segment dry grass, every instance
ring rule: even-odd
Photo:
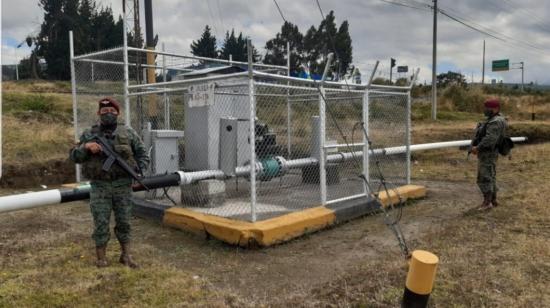
[[[0,306],[247,306],[317,306],[332,307],[349,306],[394,307],[399,303],[407,269],[390,231],[384,227],[379,216],[366,217],[268,249],[256,250],[241,250],[142,220],[134,220],[136,244],[135,254],[144,267],[138,271],[130,271],[117,264],[103,271],[93,267],[93,248],[89,236],[91,220],[85,203],[77,203],[72,206],[52,207],[0,215],[2,230],[0,234]],[[514,150],[514,159],[500,159],[499,172],[501,206],[489,212],[473,213],[467,211],[481,201],[474,183],[475,160],[465,161],[464,153],[454,150],[437,151],[416,156],[413,182],[426,184],[429,190],[428,197],[404,209],[402,226],[412,248],[432,250],[441,260],[431,301],[432,307],[550,307],[550,298],[545,285],[550,279],[550,248],[547,241],[550,224],[550,213],[545,199],[550,190],[547,184],[550,179],[550,144],[522,146]],[[109,249],[109,259],[115,263],[119,250],[113,242]]]
[[[124,306],[128,307],[145,306],[156,307],[176,304],[180,306],[196,305],[209,303],[215,304],[214,290],[206,291],[206,282],[199,277],[194,277],[185,269],[179,268],[155,258],[145,260],[145,255],[154,253],[154,249],[141,247],[143,269],[136,271],[128,269],[115,262],[120,251],[115,245],[111,246],[108,256],[113,265],[101,270],[92,265],[94,257],[88,233],[90,222],[82,217],[86,211],[85,207],[64,209],[54,208],[39,209],[34,213],[27,212],[17,213],[25,219],[12,221],[4,213],[0,243],[0,307],[64,307],[68,306],[87,307]]]
[[[4,132],[3,141],[3,158],[5,164],[21,166],[30,162],[41,163],[52,160],[65,160],[68,156],[68,150],[73,142],[72,132],[72,128],[63,123],[51,121],[45,121],[38,119],[29,117],[22,126],[21,118],[8,115],[4,115],[2,120]]]
[[[0,215],[0,307],[129,306],[221,306],[238,307],[277,306],[312,306],[335,307],[347,306],[394,307],[399,305],[407,269],[391,233],[382,223],[379,216],[366,217],[271,248],[258,250],[244,250],[160,226],[156,223],[138,219],[134,220],[135,255],[144,268],[133,272],[115,263],[120,251],[112,238],[108,254],[112,266],[101,271],[93,266],[94,254],[90,233],[92,224],[87,203],[79,202],[70,205],[28,210]],[[498,169],[502,205],[490,212],[474,213],[467,211],[481,202],[475,183],[476,158],[467,161],[465,152],[454,149],[418,153],[414,155],[413,182],[428,185],[428,197],[405,208],[402,226],[411,247],[433,251],[441,260],[431,301],[432,307],[550,307],[550,298],[546,285],[550,279],[550,246],[547,241],[550,230],[550,212],[546,198],[550,192],[550,143],[521,145],[513,151],[513,160],[500,159]],[[65,159],[72,137],[69,125],[43,117],[27,117],[23,127],[19,114],[4,115],[4,154],[17,153],[4,160],[16,161],[23,156],[31,160]],[[433,123],[423,120],[415,121],[413,142],[417,143],[469,138],[477,115],[465,113],[458,118]],[[511,123],[517,134],[527,134],[534,141],[548,141],[550,130],[548,122],[523,122],[515,120]],[[26,145],[24,140],[33,140],[34,146]],[[0,194],[12,193],[4,189]]]
[[[69,81],[57,81],[35,80],[22,80],[20,81],[4,81],[2,84],[2,90],[12,92],[20,92],[43,93],[64,93],[71,94],[71,85]]]

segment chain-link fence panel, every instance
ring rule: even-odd
[[[371,148],[373,151],[369,158],[369,173],[370,179],[374,186],[379,185],[382,177],[393,186],[397,186],[407,184],[409,165],[408,155],[406,146],[410,141],[409,135],[410,131],[409,96],[409,92],[394,92],[379,90],[368,90],[369,113],[368,128],[368,134],[372,143]],[[396,147],[400,147],[398,151],[389,152],[380,150]]]
[[[317,161],[313,158],[318,149],[314,126],[319,117],[319,111],[318,90],[313,87],[306,87],[296,84],[290,85],[273,81],[260,80],[255,85],[256,119],[256,155],[261,167],[256,179],[256,211],[257,219],[266,219],[320,205],[319,172]]]
[[[121,48],[96,55],[79,57],[74,60],[75,73],[76,101],[77,108],[76,113],[77,117],[76,122],[77,134],[81,134],[86,129],[97,123],[98,119],[97,113],[99,100],[105,97],[111,97],[121,102],[121,112],[124,112],[123,108],[124,96],[124,71],[123,52]],[[120,118],[124,118],[123,114]]]
[[[327,157],[325,167],[326,171],[327,193],[327,202],[336,200],[365,193],[365,183],[360,177],[363,173],[363,133],[362,128],[364,91],[358,91],[350,89],[336,89],[324,88],[325,108],[325,152]]]

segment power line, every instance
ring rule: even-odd
[[[530,42],[521,40],[479,24],[460,15],[464,15],[449,7],[445,7],[445,10],[438,8],[438,12],[452,20],[475,31],[500,41],[512,47],[518,47],[535,51],[544,54],[549,50]],[[399,2],[395,1],[381,0],[380,1],[391,4],[420,10],[427,10],[427,6],[433,9],[431,5],[414,0],[405,1],[403,0]]]
[[[494,38],[498,40],[505,41],[505,40],[501,38],[491,34],[490,33],[477,28],[463,21],[462,21],[457,17],[455,17],[446,12],[446,11],[439,9],[438,12],[447,17],[471,29],[478,32]]]
[[[393,1],[383,0],[379,0],[381,1],[390,4],[398,6],[400,6],[415,9],[425,11],[429,11],[429,9],[425,7],[419,6],[415,6],[410,4],[406,4],[402,2]]]
[[[515,13],[515,10],[521,14],[522,12],[524,16],[525,17],[529,18],[530,22],[534,18],[538,20],[536,23],[539,27],[542,30],[546,31],[550,31],[550,24],[542,18],[536,12],[525,7],[520,7],[516,8],[510,0],[504,0],[505,3],[508,3],[507,7],[509,8],[509,12],[513,14],[512,9]],[[500,6],[501,2],[499,2]]]
[[[286,24],[287,21],[284,16],[281,9],[280,8],[276,0],[273,0],[278,10],[281,17]]]
[[[454,20],[459,19],[461,24],[465,25],[479,32],[487,32],[486,34],[503,42],[507,44],[512,47],[519,47],[527,49],[530,48],[534,51],[542,52],[548,50],[529,42],[517,39],[508,35],[494,30],[486,26],[477,23],[460,16],[457,11],[446,7],[447,12],[444,10],[439,10],[439,12],[448,17]],[[447,11],[451,11],[456,13],[452,14]]]
[[[475,22],[465,17],[461,17],[460,15],[464,15],[462,13],[452,9],[453,8],[445,7],[448,11],[454,12],[453,16],[462,20],[470,23],[478,27],[479,28],[485,29],[485,31],[490,32],[497,36],[500,36],[508,40],[510,40],[518,42],[518,43],[527,45],[533,48],[541,50],[545,50],[545,49],[532,43],[525,41],[520,40],[501,32],[499,32],[488,27]]]

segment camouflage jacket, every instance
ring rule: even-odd
[[[129,175],[117,165],[113,165],[110,171],[106,172],[102,170],[102,166],[105,159],[104,155],[98,154],[94,155],[87,151],[84,146],[88,142],[92,141],[95,134],[104,135],[99,126],[95,124],[93,127],[84,131],[80,138],[79,142],[70,152],[70,158],[73,162],[81,164],[84,177],[91,180],[114,180],[122,178],[129,178]],[[145,171],[149,164],[150,160],[145,147],[139,136],[132,128],[119,124],[117,128],[110,138],[107,138],[111,144],[114,151],[127,161],[129,165],[139,170]]]
[[[481,125],[480,129],[485,130],[482,134],[481,138],[477,146],[479,152],[493,152],[497,150],[497,146],[502,140],[506,134],[507,123],[505,118],[501,114],[497,113],[497,114],[490,118],[486,122]]]

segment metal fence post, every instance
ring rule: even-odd
[[[363,98],[363,117],[364,135],[363,141],[364,145],[363,150],[363,168],[364,176],[367,182],[370,183],[370,162],[368,138],[369,132],[369,124],[370,92],[370,88],[379,64],[379,61],[376,61],[374,67],[367,84]],[[365,184],[365,193],[367,189]]]
[[[410,184],[411,180],[411,153],[410,149],[411,141],[411,96],[410,89],[407,94],[406,119],[406,169],[407,167],[406,176],[406,184]]]
[[[321,205],[326,205],[327,199],[326,174],[326,151],[325,147],[326,133],[326,103],[324,99],[326,96],[324,87],[320,86],[319,105],[319,125],[320,129],[319,138],[319,181],[320,185]]]
[[[73,32],[69,31],[70,62],[71,80],[72,101],[73,109],[73,119],[74,133],[75,141],[79,141],[78,122],[77,102],[76,91],[76,81],[74,57],[74,45]],[[81,171],[80,164],[76,164],[75,167],[76,183],[80,182],[81,178]]]
[[[417,68],[413,75],[407,94],[407,102],[406,137],[406,146],[407,158],[406,164],[407,168],[406,179],[406,183],[409,184],[411,183],[411,153],[410,149],[411,141],[411,125],[412,127],[411,119],[412,115],[411,96],[411,92],[419,73],[419,68]]]
[[[124,98],[125,122],[126,126],[131,127],[130,105],[129,102],[129,78],[128,51],[127,30],[127,21],[126,6],[124,3],[123,8],[124,9],[123,16],[123,58],[124,66],[123,64],[124,74]]]
[[[249,90],[250,112],[250,119],[249,121],[250,125],[249,129],[250,139],[250,183],[251,205],[251,221],[254,222],[256,221],[256,164],[255,141],[255,117],[256,113],[255,106],[255,94],[253,70],[253,60],[252,44],[250,39],[247,39],[248,65]]]
[[[364,145],[363,146],[363,175],[366,181],[370,183],[369,170],[369,146],[367,136],[368,136],[369,118],[369,89],[367,88],[363,96],[363,115],[362,119],[364,128],[363,141]],[[364,185],[365,193],[371,193],[367,191],[367,185]]]
[[[164,105],[164,110],[165,114],[164,119],[164,128],[169,130],[170,128],[170,106],[168,101],[168,97],[166,92],[163,93]],[[162,72],[163,82],[166,82],[167,77],[166,62],[166,57],[163,53],[162,58]],[[165,45],[166,44],[162,43],[162,51],[165,52]],[[166,88],[166,86],[163,87]]]
[[[291,158],[291,145],[292,147],[291,139],[292,131],[291,124],[291,110],[290,91],[291,90],[287,89],[287,152],[288,158]],[[287,42],[287,76],[291,77],[290,76],[290,44],[291,43]],[[287,85],[291,85],[289,81],[287,81]]]

